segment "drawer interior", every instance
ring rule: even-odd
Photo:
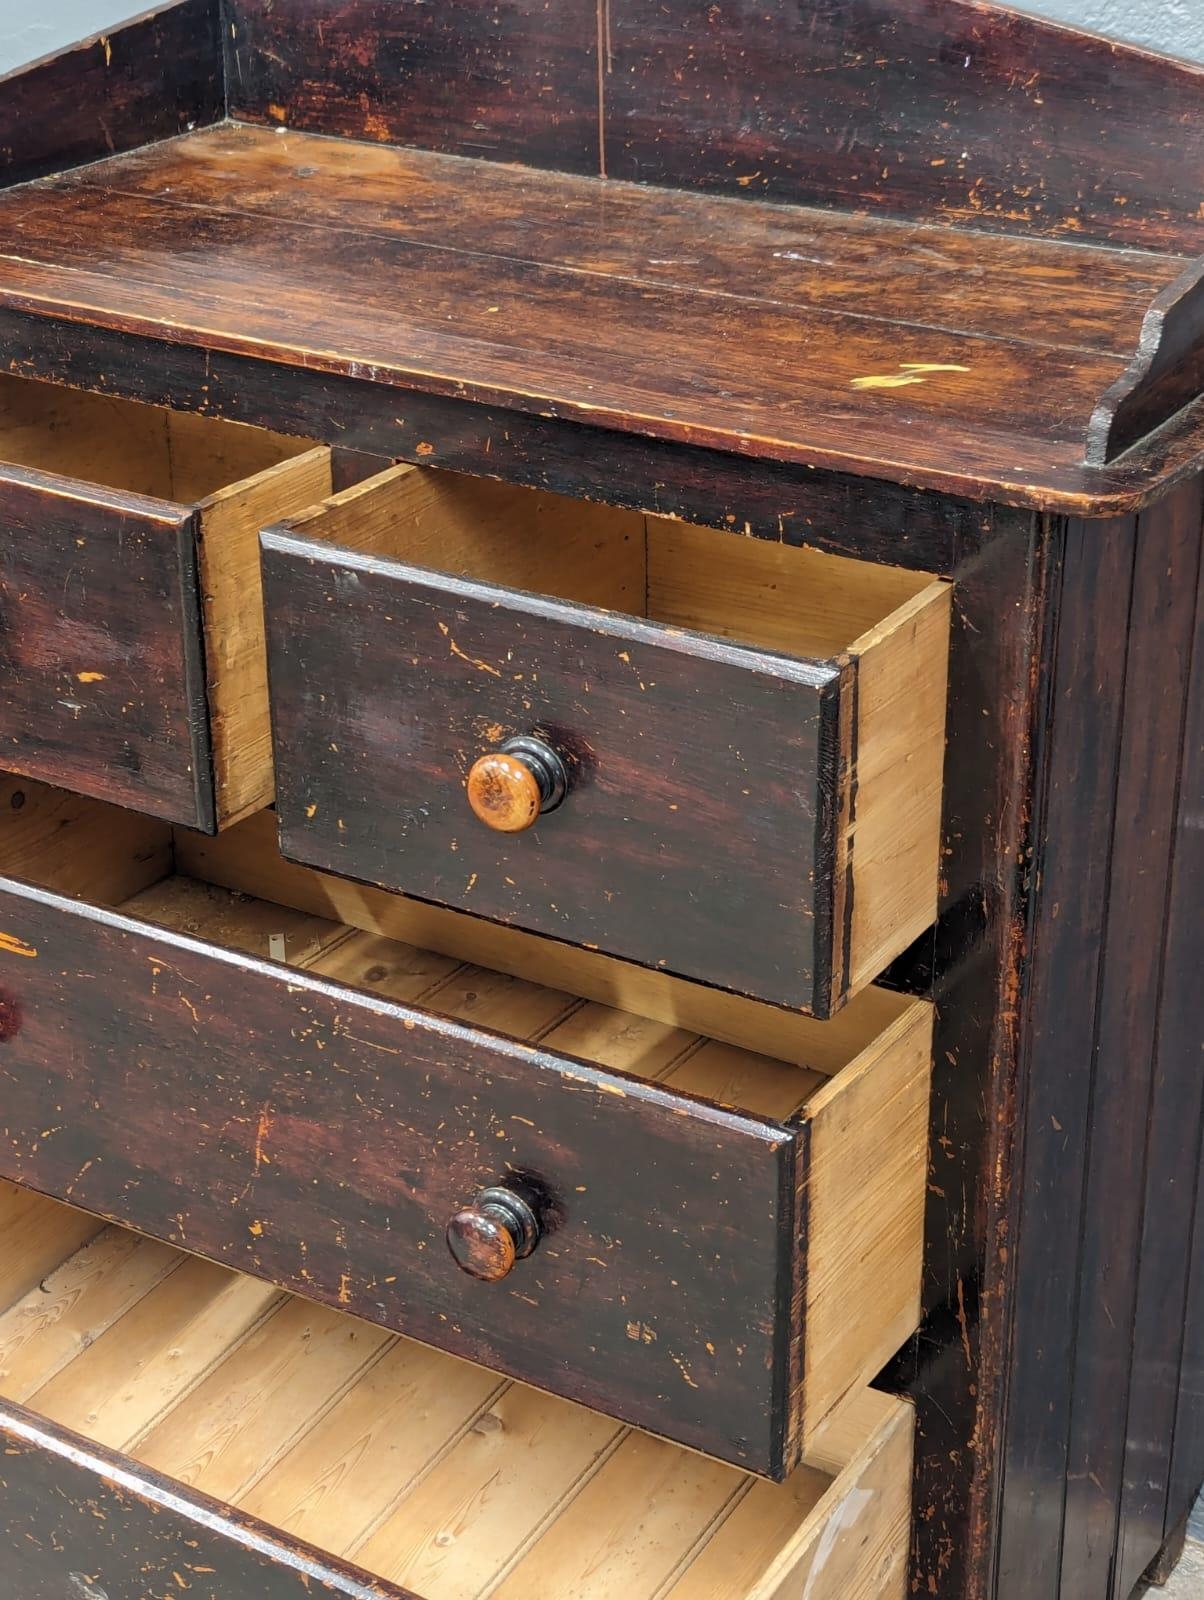
[[[817,1600],[904,1595],[912,1425],[906,1405],[866,1391],[840,1412],[805,1463],[784,1484],[772,1485],[437,1352],[8,1185],[0,1185],[0,1394],[35,1413],[430,1600],[740,1600],[771,1600],[786,1579]]]
[[[235,423],[138,404],[106,396],[0,375],[0,459],[8,464],[81,479],[111,489],[189,505],[204,500],[237,481],[263,472],[311,448],[306,442]]]
[[[851,560],[816,550],[738,535],[738,529],[717,530],[435,469],[400,466],[349,489],[291,527],[296,534],[493,584],[617,611],[759,648],[822,661],[868,649],[872,634],[893,618],[899,626],[916,599],[935,606],[947,591],[928,574]]]

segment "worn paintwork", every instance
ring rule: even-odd
[[[727,235],[720,220],[741,198],[867,211],[888,283],[860,278],[849,229],[824,292],[844,319],[890,305],[890,333],[845,375],[858,420],[790,461],[771,460],[766,434],[734,417],[724,438],[704,437],[663,393],[655,438],[630,390],[649,343],[637,325],[605,380],[627,400],[602,416],[522,369],[490,392],[473,353],[423,391],[357,365],[358,350],[317,371],[338,307],[300,355],[256,335],[240,299],[259,274],[277,297],[294,238],[285,212],[266,246],[228,200],[187,234],[198,271],[234,241],[254,272],[225,281],[239,313],[219,340],[173,322],[176,286],[157,303],[119,239],[105,300],[77,277],[15,276],[0,316],[3,362],[13,370],[329,438],[351,449],[453,467],[957,576],[942,918],[894,978],[939,1000],[925,1327],[905,1368],[920,1400],[913,1590],[951,1600],[1122,1593],[1198,1487],[1204,1301],[1198,1162],[1191,1135],[1200,1086],[1192,1022],[1198,937],[1198,697],[1179,677],[1189,623],[1182,515],[1201,456],[1198,257],[1203,249],[1201,74],[982,5],[854,0],[816,8],[601,4],[384,8],[367,0],[235,4],[227,61],[233,106],[264,124],[427,145],[428,180],[447,152],[491,161],[457,192],[495,197],[443,208],[442,225],[509,232],[509,272],[530,227],[531,195],[618,198],[614,177],[686,187],[714,211],[690,239],[679,219],[702,215],[665,190],[624,216],[674,215],[673,256],[643,250],[651,284],[615,295],[613,306],[664,304],[683,253],[703,278],[731,240],[770,239],[774,222],[745,203]],[[900,352],[906,314],[941,303],[940,275],[922,265],[915,219],[984,231],[967,234],[982,266],[1031,233],[1108,247],[1081,253],[1100,275],[1020,318],[1002,266],[943,328],[992,351],[976,419],[951,402],[946,435],[929,449],[921,401],[955,391],[959,351]],[[85,110],[83,143],[56,135],[61,116],[23,119],[24,157],[0,137],[11,178],[96,155],[97,107],[117,103],[93,56],[74,59]],[[1095,393],[1019,385],[1011,319],[1035,342],[1059,319],[1081,353],[1024,370],[1108,377]],[[54,238],[71,265],[95,238],[105,174],[62,190],[80,209]],[[121,216],[144,227],[158,153],[109,170],[136,185]],[[1156,264],[1146,315],[1119,308],[1110,271]],[[658,351],[652,364],[683,372],[712,318]],[[1058,447],[1044,454],[1014,447],[1036,405]],[[385,239],[351,252],[355,290],[375,283]],[[1117,963],[1144,1003],[1113,1027]],[[507,171],[496,158],[567,166],[576,178]],[[35,109],[62,80],[43,68],[26,79]],[[1117,1192],[1146,1196],[1133,1212],[1113,1237]],[[765,367],[753,342],[738,370],[756,389]],[[1104,1286],[1122,1305],[1115,1327],[1094,1314]],[[570,334],[590,315],[582,297],[564,297]],[[573,359],[592,369],[597,330],[589,324]],[[1064,1353],[1081,1336],[1084,1358],[1068,1390]],[[163,261],[185,235],[157,219]],[[147,110],[137,125],[149,140],[163,133],[160,112]],[[239,179],[248,209],[263,201],[245,164]],[[1003,415],[1012,432],[988,445],[982,428]],[[400,297],[392,295],[380,321],[396,337]],[[1137,1330],[1131,1373],[1125,1366],[1126,1314]],[[913,222],[904,248],[890,216]],[[536,276],[513,268],[517,296]]]
[[[0,1504],[3,1516],[4,1582],[19,1600],[117,1600],[187,1594],[190,1600],[319,1600],[323,1596],[350,1600],[415,1600],[402,1590],[309,1549],[249,1518],[123,1457],[74,1436],[26,1410],[0,1404]]]
[[[197,564],[197,515],[189,508],[0,465],[0,758],[7,769],[190,826],[214,827],[214,801]]]
[[[391,1001],[13,884],[0,893],[0,989],[9,1023],[0,1056],[0,1170],[6,1176],[235,1267],[771,1475],[780,1475],[795,1423],[788,1371],[803,1326],[788,1311],[801,1218],[795,1166],[801,1159],[802,1132]],[[502,1285],[477,1283],[458,1270],[443,1239],[447,1223],[479,1190],[511,1173],[526,1174],[549,1195],[545,1227],[556,1234]],[[630,1336],[633,1319],[659,1330],[651,1343]]]
[[[843,888],[837,849],[841,793],[849,778],[841,762],[841,669],[838,663],[794,661],[604,612],[456,579],[273,531],[263,537],[279,814],[284,853],[313,865],[822,1016],[843,999],[839,913]],[[570,772],[564,803],[521,833],[497,834],[474,817],[463,788],[469,767],[491,745],[511,736],[538,736],[559,751]]]

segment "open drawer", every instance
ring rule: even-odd
[[[918,1325],[932,1015],[928,1004],[871,988],[828,1025],[664,979],[642,1014],[541,985],[537,955],[516,952],[523,979],[454,954],[455,930],[434,930],[442,950],[359,929],[339,917],[339,883],[281,864],[258,817],[210,845],[217,875],[232,846],[253,860],[241,887],[262,890],[280,867],[278,901],[257,900],[179,875],[160,880],[115,913],[6,879],[0,889],[0,1175],[224,1263],[773,1478],[793,1468],[841,1398],[871,1378]],[[376,892],[383,920],[407,904]],[[378,908],[361,904],[347,914],[370,924]]]
[[[298,510],[331,491],[329,452],[255,429],[5,377],[0,378],[0,767],[208,831],[271,801],[272,791],[257,536],[264,523]]]
[[[360,485],[262,538],[281,844],[287,856],[333,872],[822,1017],[871,980],[935,918],[951,590],[925,576],[440,472],[403,466]]]
[[[22,1191],[0,1184],[0,1559],[9,1592],[26,1600],[106,1600],[185,1593],[197,1600],[306,1600],[333,1595],[369,1600],[727,1600],[904,1600],[913,1442],[909,1407],[872,1391],[853,1397],[815,1441],[813,1456],[782,1485],[769,1484],[473,1366]]]

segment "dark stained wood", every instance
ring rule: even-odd
[[[1124,686],[1126,629],[1134,559],[1135,519],[1122,519],[1099,527],[1076,523],[1055,532],[1058,544],[1056,630],[1050,640],[1041,686],[1040,759],[1052,768],[1034,822],[1043,900],[1034,931],[1022,1063],[1028,1086],[1017,1108],[1023,1123],[1016,1150],[1028,1177],[1012,1208],[1011,1249],[1024,1245],[1010,1337],[1001,1341],[1001,1354],[1009,1363],[1010,1408],[1003,1443],[998,1596],[1057,1597],[1071,1395],[1069,1361],[1074,1342],[1075,1290],[1098,993]],[[1048,747],[1054,736],[1067,752],[1058,765]],[[1032,1077],[1037,1057],[1058,1064]]]
[[[408,460],[695,522],[944,575],[952,568],[955,548],[971,548],[992,524],[990,507],[907,486],[794,467],[554,421],[432,396],[408,394],[402,407],[396,390],[360,380],[284,369],[243,357],[216,355],[112,332],[92,332],[83,345],[64,327],[0,309],[0,343],[10,372],[277,429],[282,432],[333,443],[371,457]],[[372,474],[369,462],[361,466],[342,487]]]
[[[1156,296],[1173,288],[1191,265],[1190,257],[1026,238],[992,238],[942,225],[895,221],[871,214],[733,201],[692,191],[661,190],[393,148],[310,138],[225,123],[196,137],[131,153],[120,162],[121,191],[191,210],[220,211],[356,231],[377,238],[537,264],[682,290],[734,296],[758,305],[845,312],[934,329],[1015,340],[1019,328],[1029,342],[1129,359],[1136,348],[1144,319]],[[115,179],[109,166],[75,175],[72,186],[105,191]]]
[[[1204,72],[1039,20],[960,0],[846,0],[801,8],[790,0],[700,8],[690,0],[570,0],[551,8],[524,0],[462,0],[437,7],[393,6],[383,0],[235,0],[231,7],[231,108],[243,119],[682,187],[705,187],[736,196],[936,217],[985,228],[1203,253]]]
[[[1186,1547],[1188,1531],[1188,1517],[1186,1513],[1171,1532],[1142,1576],[1145,1582],[1162,1587],[1170,1581]]]
[[[653,623],[414,568],[280,532],[262,539],[281,845],[285,855],[320,868],[822,1016],[843,998],[834,920],[841,901],[836,845],[840,811],[841,670],[660,628]],[[514,736],[537,736],[558,751],[569,771],[565,803],[526,832],[496,834],[471,815],[464,774],[485,751]]]
[[[438,5],[399,4],[394,0],[297,0],[285,6],[269,0],[251,0],[228,8],[227,63],[231,115],[242,120],[577,172],[596,172],[600,161],[596,0],[446,0]]]
[[[788,462],[843,463],[865,449],[865,429],[873,430],[876,453],[922,471],[959,463],[981,478],[1005,478],[1015,461],[1030,463],[1039,475],[1081,463],[1093,408],[1128,365],[1123,359],[820,310],[798,310],[730,294],[718,295],[490,256],[485,234],[470,253],[226,210],[186,212],[189,250],[180,253],[182,214],[174,205],[123,193],[115,171],[112,189],[63,183],[0,194],[0,231],[21,244],[0,254],[0,304],[31,306],[58,315],[338,374],[359,371],[398,388],[445,394]],[[91,241],[85,265],[78,251],[84,237]]]
[[[1119,243],[1198,254],[1204,251],[1204,71],[996,7],[953,0],[831,0],[801,7],[792,0],[741,0],[700,10],[688,0],[607,0],[606,166],[610,175],[788,201],[934,217],[979,228]]]
[[[1196,482],[1138,521],[1112,848],[1096,1018],[1081,1251],[1060,1600],[1095,1600],[1112,1585],[1113,1600],[1125,1600],[1114,1565],[1128,1425],[1119,1402],[1130,1394],[1142,1219],[1142,1197],[1150,1184],[1159,1210],[1166,1174],[1150,1170],[1147,1157],[1162,1117],[1184,1114],[1183,1098],[1199,1074],[1199,1050],[1162,1061],[1171,1085],[1165,1106],[1158,1105],[1155,1080],[1157,1031],[1172,847],[1177,818],[1184,712],[1190,668],[1201,545],[1201,489]],[[1161,1524],[1152,1538],[1133,1538],[1134,1583],[1163,1540]],[[1186,1161],[1179,1169],[1181,1180],[1194,1189],[1194,1175]],[[1109,1415],[1117,1420],[1114,1429],[1100,1424]]]
[[[1198,1184],[1188,1265],[1187,1298],[1182,1351],[1179,1370],[1170,1476],[1169,1501],[1170,1508],[1194,1504],[1204,1485],[1204,1184]],[[1198,1162],[1204,1164],[1204,1130],[1202,1126]]]
[[[0,761],[6,769],[185,825],[213,829],[215,822],[197,567],[195,512],[163,502],[15,467],[0,466]]]
[[[1195,635],[1189,659],[1176,825],[1172,847],[1160,991],[1156,1014],[1155,1061],[1147,1134],[1145,1199],[1141,1241],[1115,1592],[1123,1600],[1135,1586],[1152,1551],[1185,1516],[1204,1478],[1204,1414],[1181,1428],[1175,1422],[1181,1399],[1204,1388],[1199,1367],[1192,1373],[1191,1269],[1193,1222],[1204,1206],[1201,1154],[1204,1123],[1204,1026],[1200,996],[1201,952],[1200,909],[1204,896],[1204,830],[1200,825],[1204,799],[1204,570],[1196,600]],[[1198,486],[1194,503],[1188,499],[1179,514],[1203,520],[1204,486]]]
[[[543,10],[523,1],[386,7],[368,0],[234,0],[229,57],[247,117],[312,128],[573,168],[568,178],[446,157],[336,144],[311,173],[301,137],[229,130],[122,159],[55,192],[57,276],[15,274],[0,312],[0,342],[11,369],[334,439],[352,451],[433,463],[958,576],[941,920],[894,976],[939,1000],[925,1327],[907,1363],[920,1408],[914,1589],[947,1600],[1124,1600],[1123,1589],[1204,1478],[1204,1216],[1198,1133],[1198,756],[1187,755],[1174,793],[1176,662],[1188,629],[1183,516],[1204,449],[1197,256],[1204,250],[1204,73],[983,6],[940,0],[837,0],[812,7],[608,0]],[[898,377],[912,337],[974,353],[978,368],[943,412],[920,383],[844,395],[850,374]],[[112,243],[102,284],[75,271],[114,216],[132,236]],[[734,348],[749,327],[777,329],[778,369]],[[395,350],[428,317],[451,319],[402,371]],[[608,412],[577,369],[605,339]],[[315,272],[314,224],[338,248],[339,277]],[[829,361],[836,333],[850,354],[887,351],[888,368]],[[342,348],[347,306],[380,341]],[[498,334],[556,347],[542,367]],[[445,301],[416,307],[428,280]],[[1066,1370],[1083,1340],[1073,1398]],[[185,329],[170,317],[184,288]],[[333,348],[341,370],[314,370]]]
[[[1047,588],[1045,533],[1039,519],[996,507],[984,540],[964,538],[956,554],[943,824],[941,911],[937,925],[893,970],[898,986],[934,997],[937,1004],[927,1206],[923,1329],[888,1377],[890,1386],[909,1389],[918,1404],[912,1592],[977,1600],[992,1593],[998,1509],[1004,1370],[1008,1328],[1009,1218],[1017,1182],[1012,1146],[1020,1087],[1018,985],[1024,954],[1024,912],[1029,876],[1016,865],[1028,861],[1039,660],[1046,646]]]
[[[1009,1237],[1014,1311],[1004,1435],[999,1600],[1123,1600],[1166,1536],[1168,1508],[1163,1494],[1171,1437],[1148,1431],[1161,1405],[1158,1390],[1178,1365],[1178,1332],[1156,1315],[1184,1297],[1183,1194],[1195,1191],[1199,1146],[1174,1121],[1199,1115],[1198,1002],[1168,978],[1166,920],[1181,783],[1182,740],[1200,555],[1201,489],[1194,483],[1139,519],[1112,524],[1102,546],[1098,529],[1069,524],[1061,566],[1059,626],[1048,666],[1048,724],[1039,758],[1045,786],[1038,794],[1032,974],[1022,995],[1028,1104],[1017,1158],[1025,1179]],[[1139,1303],[1143,1220],[1150,1232],[1145,1272],[1155,1298],[1143,1316]],[[1122,1492],[1126,1461],[1149,1488]]]
[[[408,1594],[280,1534],[249,1517],[65,1431],[21,1408],[0,1404],[0,1539],[5,1585],[21,1600],[114,1600],[126,1596],[189,1594],[192,1600],[314,1600],[315,1596],[339,1596],[349,1600],[414,1600]]]
[[[527,229],[512,254],[495,247],[497,195],[476,213],[470,195],[487,189],[490,164],[426,158],[434,167],[417,186],[418,218],[411,237],[402,208],[369,228],[360,202],[342,211],[338,197],[359,190],[353,150],[379,190],[382,152],[291,135],[294,177],[279,173],[276,135],[245,131],[241,146],[277,176],[249,178],[260,198],[244,211],[224,167],[228,135],[190,134],[191,158],[169,146],[0,197],[0,229],[21,243],[0,256],[0,305],[87,327],[107,328],[388,386],[764,459],[869,472],[981,495],[1028,486],[1053,499],[1084,482],[1089,424],[1104,394],[1120,384],[1136,351],[1146,291],[1163,273],[1139,256],[1128,284],[1120,254],[1107,254],[1098,290],[1117,304],[1105,344],[1096,311],[1081,332],[1054,330],[1069,289],[1045,264],[1034,275],[1014,270],[1015,242],[1002,242],[1007,260],[991,268],[989,237],[961,259],[961,274],[911,272],[908,284],[943,283],[934,304],[922,287],[900,294],[892,229],[867,256],[866,239],[851,231],[860,295],[807,280],[790,257],[814,253],[807,246],[766,251],[765,240],[788,230],[747,205],[723,204],[723,227],[678,225],[674,256],[595,262],[575,239],[577,213],[604,209],[610,185],[579,178],[576,206],[564,207],[565,179],[530,175],[520,198]],[[1141,389],[1140,416],[1150,426],[1181,406],[1193,369]],[[660,238],[658,193],[628,189],[629,232],[648,241]],[[441,211],[460,216],[454,247],[432,235],[430,188],[442,183]],[[713,283],[698,287],[678,263],[702,232]],[[207,200],[181,204],[171,180],[182,160]],[[975,301],[999,302],[995,278],[1005,282],[1012,331],[999,332],[999,308],[977,315]],[[915,269],[923,248],[954,256],[945,234],[906,246]],[[841,240],[829,236],[826,279],[842,282]],[[1088,301],[1097,293],[1080,246],[1073,270]],[[326,197],[310,217],[295,192],[309,184]],[[713,211],[719,203],[679,196],[676,209]],[[1168,257],[1166,283],[1184,264]]]
[[[781,1475],[795,1400],[787,1389],[791,1350],[800,1334],[787,1308],[801,1223],[795,1170],[802,1133],[492,1033],[12,883],[0,895],[0,986],[9,1023],[0,1051],[0,1169],[4,1176],[230,1265],[769,1475]],[[502,1285],[477,1283],[456,1267],[443,1240],[447,1219],[507,1171],[541,1186],[559,1216],[554,1253],[548,1241]],[[633,1315],[659,1329],[652,1343],[630,1336]]]
[[[1098,465],[1130,448],[1204,391],[1204,259],[1188,266],[1180,277],[1157,295],[1145,317],[1136,358],[1126,375],[1102,399],[1089,429],[1087,460]]]
[[[181,0],[155,9],[57,55],[0,77],[0,189],[215,122],[224,115],[225,97],[218,0]]]

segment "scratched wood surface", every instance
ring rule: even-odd
[[[361,1600],[414,1600],[400,1590],[273,1535],[271,1530],[205,1497],[182,1493],[180,1487],[142,1467],[131,1477],[131,1462],[116,1453],[100,1449],[18,1407],[0,1406],[0,1480],[4,1509],[2,1534],[6,1576],[24,1600],[105,1600],[153,1582],[163,1594],[191,1591],[196,1600],[313,1600],[314,1596]]]
[[[931,216],[984,228],[1203,252],[1204,71],[996,7],[957,0],[841,0],[801,7],[793,0],[740,0],[707,9],[685,0],[573,0],[550,7],[527,0],[464,0],[437,8],[399,7],[384,0],[235,0],[228,10],[232,113],[247,120],[664,184],[802,203]]]
[[[776,461],[844,465],[914,480],[959,472],[978,489],[1026,476],[1049,487],[1083,472],[1092,415],[1132,367],[1146,307],[1185,268],[1185,258],[983,239],[969,246],[946,231],[864,224],[682,194],[667,208],[660,191],[532,173],[500,183],[492,164],[222,127],[0,196],[0,226],[16,243],[0,251],[0,306],[76,325],[76,341],[105,328],[360,380]],[[440,238],[446,216],[458,217],[450,242]],[[1186,396],[1159,383],[1173,410]],[[1163,420],[1152,404],[1143,421]]]
[[[217,121],[225,111],[218,0],[182,0],[152,8],[128,23],[91,38],[63,52],[0,77],[0,189]]]
[[[845,884],[837,866],[839,667],[734,649],[706,638],[672,640],[643,622],[500,590],[276,534],[264,537],[265,580],[282,848],[295,859],[675,973],[825,1016],[844,996],[836,908]],[[569,765],[571,790],[563,805],[522,835],[493,834],[472,816],[463,791],[466,766],[505,737],[534,732],[552,741]],[[699,905],[700,873],[713,899]]]
[[[1,945],[5,1174],[231,1265],[779,1478],[813,1445],[836,1406],[877,1371],[918,1318],[922,1195],[931,1023],[927,1007],[880,992],[856,1007],[822,1071],[615,1009],[314,915],[176,878],[139,894],[126,909],[149,922],[117,920],[15,887],[4,901],[6,934]],[[480,1188],[523,1173],[538,1203],[545,1237],[503,1284],[481,1284],[459,1273],[442,1239],[447,1222]],[[820,1025],[752,1007],[744,1039],[760,1024],[802,1061],[831,1047]],[[205,1060],[181,1080],[167,1063],[200,1036]],[[75,946],[77,1002],[68,1016],[59,979]],[[612,1140],[622,1140],[634,1163],[615,1184]],[[122,1071],[122,1039],[139,1038],[137,1070]],[[151,1081],[155,1110],[142,1135],[134,1132]],[[182,1195],[178,1178],[186,1166],[198,1177]]]
[[[1185,979],[1185,938],[1199,954],[1199,853],[1193,842],[1200,803],[1197,640],[1202,494],[1196,481],[1142,517],[1055,530],[1059,620],[1043,672],[1051,715],[1040,730],[1039,757],[1050,778],[1038,815],[1031,979],[1023,1012],[1022,1067],[1031,1077],[1018,1154],[1024,1160],[1007,1236],[1014,1272],[1001,1457],[998,1593],[1002,1600],[1124,1600],[1189,1507],[1204,1470],[1199,1444],[1176,1428],[1176,1410],[1193,1402],[1190,1237],[1199,1176],[1200,1026],[1198,987]],[[1193,935],[1184,924],[1186,902],[1194,905]]]
[[[341,929],[274,916],[306,963],[369,985],[364,994],[162,931],[14,890],[6,898],[4,1097],[5,1174],[513,1375],[573,1392],[583,1402],[767,1472],[780,1472],[787,1430],[789,1327],[780,1310],[791,1279],[796,1137],[783,1122],[691,1101],[665,1086],[607,1072],[607,1021],[618,1034],[611,1047],[662,1072],[694,1042],[661,1027],[624,1042],[624,1017],[582,1015],[571,997],[482,973],[377,940],[324,954]],[[547,1246],[501,1285],[477,1283],[456,1269],[442,1238],[447,1221],[481,1188],[513,1171],[538,1173],[547,1191]],[[443,1013],[407,1010],[407,1000],[442,991]],[[59,1131],[45,1140],[48,1082],[54,1081]],[[788,1093],[806,1099],[808,1074],[783,1067]],[[191,1040],[203,1042],[184,1078],[173,1067]],[[566,1052],[588,1051],[591,1022],[598,1052],[588,1064]],[[504,1015],[512,1038],[480,1030]],[[616,1140],[626,1151],[621,1183],[612,1161]]]
[[[69,480],[12,467],[0,469],[0,620],[0,757],[6,768],[185,823],[211,826],[213,803],[193,510],[117,491],[87,490]]]

